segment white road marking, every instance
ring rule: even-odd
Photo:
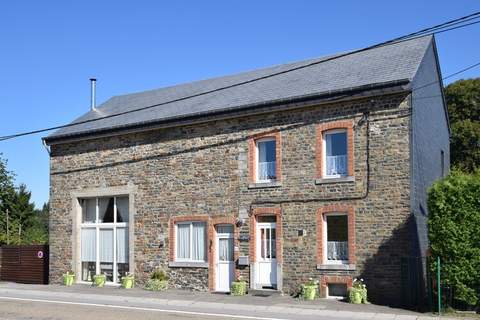
[[[287,320],[289,319],[250,316],[213,313],[199,312],[189,311],[175,310],[141,307],[127,306],[104,304],[77,302],[66,301],[56,300],[34,299],[26,298],[8,297],[0,296],[0,299],[21,301],[38,302],[57,304],[78,305],[83,306],[104,307],[118,309],[122,309],[144,311],[150,311],[168,313],[185,314],[189,315],[208,316],[216,317],[244,319],[261,320]]]

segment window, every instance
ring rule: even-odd
[[[316,130],[316,175],[318,179],[318,185],[324,182],[328,183],[336,180],[324,181],[321,180],[335,179],[344,180],[344,182],[354,181],[354,129],[354,121],[350,120],[341,120],[322,123],[318,124]]]
[[[327,286],[328,290],[327,295],[327,297],[334,298],[343,298],[347,296],[347,285],[343,283],[328,283]]]
[[[107,281],[112,282],[119,282],[120,278],[126,274],[129,270],[128,226],[129,216],[129,200],[127,196],[117,196],[113,197],[89,198],[79,199],[82,212],[82,220],[80,232],[80,252],[82,269],[81,281],[93,281],[93,275],[103,273],[107,275]]]
[[[325,214],[324,223],[325,237],[325,241],[326,245],[325,248],[326,264],[341,264],[348,263],[348,217],[346,214],[336,213],[332,213],[328,214]]]
[[[256,178],[257,182],[269,182],[277,180],[276,171],[276,142],[275,138],[266,138],[264,139],[260,139],[256,141],[256,145],[257,163],[256,168],[257,174]]]
[[[347,142],[347,131],[344,129],[338,129],[325,132],[323,136],[324,160],[323,158],[324,167],[323,165],[324,170],[323,175],[326,178],[332,178],[343,177],[348,175],[348,171]]]
[[[176,261],[183,261],[206,262],[206,222],[178,222],[176,225]]]

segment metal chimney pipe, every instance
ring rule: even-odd
[[[90,78],[91,86],[91,110],[95,110],[96,106],[96,79],[94,78]]]

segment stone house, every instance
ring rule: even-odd
[[[428,244],[426,225],[426,188],[449,170],[449,128],[434,37],[423,37],[344,56],[319,58],[159,89],[113,97],[74,121],[77,125],[60,129],[44,139],[51,151],[50,234],[50,282],[59,282],[63,273],[72,268],[79,282],[89,282],[95,273],[106,273],[108,281],[114,284],[127,272],[133,272],[138,282],[144,282],[155,268],[160,267],[168,273],[172,287],[209,291],[229,291],[231,281],[240,276],[247,280],[251,290],[275,290],[294,293],[309,277],[319,280],[322,297],[343,296],[355,277],[362,277],[368,286],[371,300],[382,303],[398,303],[402,284],[401,258],[425,255]]]

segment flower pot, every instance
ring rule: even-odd
[[[99,287],[104,287],[106,280],[106,276],[104,275],[95,275],[93,278],[93,282],[94,286]]]
[[[132,276],[124,276],[126,277],[122,277],[121,281],[122,283],[122,287],[126,289],[130,289],[133,288],[134,284],[134,277]]]
[[[362,302],[362,293],[358,290],[352,289],[351,294],[350,292],[349,298],[350,302],[354,304],[361,304]]]
[[[306,300],[314,300],[316,296],[318,287],[317,285],[303,285],[302,291],[302,295],[305,301]]]
[[[234,296],[242,296],[246,294],[247,290],[247,283],[244,281],[233,281],[231,285],[231,295]]]
[[[72,286],[75,281],[75,275],[73,274],[64,274],[63,277],[63,284],[66,286]]]

